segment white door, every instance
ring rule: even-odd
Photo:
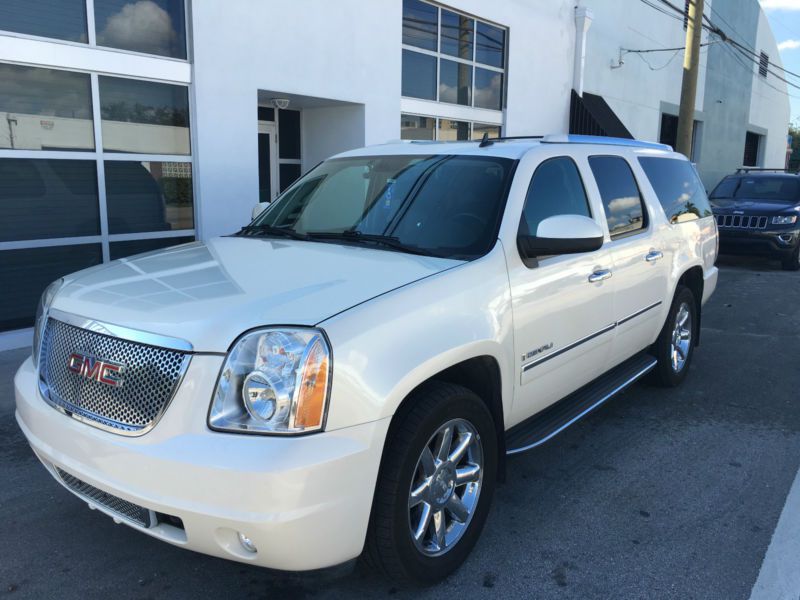
[[[277,139],[275,122],[258,121],[258,149],[259,187],[259,202],[271,202],[276,198],[279,190],[278,180]]]
[[[521,260],[516,247],[506,244],[506,250],[512,300],[518,380],[511,423],[517,423],[570,393],[600,375],[605,370],[614,337],[614,298],[615,276],[590,282],[595,274],[610,274],[612,263],[610,251],[604,247],[595,252],[539,258],[536,264],[526,264]],[[580,168],[570,157],[557,156],[542,162],[534,171],[525,201],[520,228],[522,233],[535,234],[538,223],[545,218],[559,214],[577,214],[592,217],[602,226],[602,216],[593,213],[587,198]]]
[[[587,158],[604,209],[611,241],[607,246],[612,255],[615,286],[615,315],[617,330],[609,368],[616,365],[652,344],[661,328],[666,308],[663,304],[668,284],[668,250],[664,245],[664,235],[654,233],[661,223],[655,223],[642,198],[640,189],[628,160],[622,156],[594,155]]]

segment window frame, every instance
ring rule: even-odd
[[[629,160],[624,156],[613,154],[592,154],[587,157],[587,163],[598,192],[598,197],[603,208],[603,214],[606,226],[611,242],[622,239],[629,238],[650,233],[652,225],[652,220],[647,202],[645,200],[640,183],[637,177],[633,166]],[[608,216],[606,212],[606,205],[595,174],[591,164],[591,158],[615,158],[623,161],[629,170],[633,181],[638,191],[640,204],[642,208],[643,225],[640,229],[613,234],[608,224]]]
[[[444,116],[439,116],[402,111],[400,115],[401,121],[404,116],[418,117],[422,117],[433,120],[434,125],[433,130],[434,135],[432,140],[422,140],[415,138],[408,138],[409,140],[421,142],[430,141],[452,141],[450,140],[439,140],[439,125],[441,120],[467,122],[469,125],[469,137],[465,140],[454,140],[463,142],[478,141],[473,137],[474,128],[475,124],[493,127],[497,127],[499,132],[498,137],[501,137],[503,133],[503,126],[499,123],[491,123],[481,120],[461,119]],[[401,139],[406,139],[402,137],[402,124],[401,127]]]
[[[510,27],[484,19],[463,11],[424,0],[418,0],[437,9],[437,32],[436,51],[430,50],[404,43],[400,43],[403,50],[427,55],[436,58],[436,75],[435,100],[425,99],[410,96],[400,96],[409,99],[440,103],[448,106],[485,111],[505,111],[507,104],[508,64]],[[442,52],[442,10],[461,16],[467,17],[473,21],[472,59],[465,59]],[[471,66],[471,86],[470,101],[469,105],[448,102],[440,100],[441,64],[442,59]],[[500,68],[477,61],[477,26],[479,22],[503,30],[505,34],[503,53],[503,67]],[[501,100],[499,109],[475,106],[475,75],[478,68],[496,72],[502,74]]]

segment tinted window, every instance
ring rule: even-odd
[[[500,68],[504,67],[505,45],[505,30],[481,22],[477,22],[477,29],[476,54],[476,61],[482,63]]]
[[[741,179],[739,178],[724,178],[710,194],[710,199],[721,198],[733,198],[739,186]]]
[[[498,110],[502,110],[503,80],[503,74],[498,72],[476,67],[475,72],[475,100],[474,105],[477,107]]]
[[[625,160],[619,157],[607,156],[589,157],[589,162],[602,199],[609,230],[612,237],[638,231],[645,227],[645,214],[640,192],[629,165]]]
[[[0,148],[43,150],[94,150],[90,78],[88,74],[49,69],[20,66],[0,63]]]
[[[296,110],[278,110],[279,132],[279,154],[280,158],[289,159],[300,159],[301,155],[300,140],[301,140],[300,129],[300,112]]]
[[[88,244],[13,250],[3,250],[0,262],[0,288],[3,292],[0,296],[0,331],[32,326],[39,297],[47,285],[62,276],[102,262],[101,244]]]
[[[26,159],[1,158],[0,163],[0,241],[17,241],[21,240],[96,235],[100,234],[96,162],[87,160]]]
[[[184,0],[94,0],[94,7],[97,41],[98,45],[182,59],[186,59],[186,46]]]
[[[521,234],[535,236],[540,222],[548,217],[567,214],[591,217],[589,206],[582,180],[576,165],[570,158],[561,157],[546,160],[535,171],[528,190],[520,230]]]
[[[432,100],[436,99],[437,58],[431,56],[406,50],[402,51],[402,95],[406,96]]]
[[[179,162],[149,162],[105,161],[105,170],[109,230],[110,234],[187,229],[193,229],[193,202],[191,164]]]
[[[515,161],[506,158],[482,156],[413,156],[346,157],[326,161],[305,175],[257,219],[255,223],[293,229],[302,234],[355,232],[395,237],[400,243],[430,254],[458,258],[473,258],[489,251],[496,241],[497,226],[504,206],[507,184]]]
[[[800,200],[800,180],[797,176],[792,175],[788,176],[747,176],[724,179],[711,194],[711,199],[738,198],[779,202],[793,203]]]
[[[473,48],[474,20],[462,15],[442,9],[441,38],[441,52],[447,54],[472,61],[473,57]]]
[[[458,121],[441,118],[443,119],[439,119],[438,140],[445,141],[460,141],[470,140],[469,136],[470,122]]]
[[[417,0],[403,0],[403,34],[402,43],[434,51],[437,50],[438,9],[434,6]]]
[[[299,178],[301,174],[301,165],[290,163],[281,163],[279,166],[279,186],[281,192],[285,190]]]
[[[485,132],[490,138],[500,137],[501,129],[499,125],[495,125],[479,123],[473,123],[472,128],[472,134],[471,139],[476,140],[481,140]]]
[[[440,63],[439,101],[465,105],[471,105],[472,83],[472,65],[468,65],[463,63],[442,59]]]
[[[0,4],[0,30],[10,31],[25,34],[85,43],[88,41],[87,34],[86,0],[3,0]]]
[[[169,154],[190,154],[188,91],[186,87],[138,80],[101,76],[99,80],[103,141],[105,151]]]
[[[434,140],[435,133],[434,130],[436,118],[431,117],[419,116],[415,115],[401,114],[401,139],[418,140]]]
[[[708,216],[712,214],[704,188],[693,167],[688,161],[679,159],[648,157],[640,157],[639,161],[649,180],[664,210],[668,220],[672,223],[678,223]]]

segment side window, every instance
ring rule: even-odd
[[[652,185],[670,223],[678,223],[711,216],[712,212],[704,188],[691,164],[686,160],[672,158],[640,157],[639,161],[649,180]]]
[[[589,163],[601,195],[610,234],[612,238],[641,231],[646,227],[646,212],[643,205],[640,191],[630,167],[625,159],[617,156],[594,156],[589,158]]]
[[[535,236],[540,222],[551,216],[567,214],[591,217],[590,209],[580,174],[573,160],[567,157],[557,157],[545,161],[537,167],[532,178],[527,194],[520,226],[520,234]]]

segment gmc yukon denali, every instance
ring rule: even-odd
[[[700,331],[701,308],[716,287],[717,229],[705,192],[690,162],[666,146],[636,141],[566,135],[450,143],[394,143],[347,152],[326,160],[302,177],[237,234],[118,260],[64,277],[46,288],[39,305],[32,356],[15,377],[16,419],[38,458],[61,485],[116,521],[174,545],[223,558],[284,570],[311,570],[359,558],[393,578],[429,582],[446,577],[464,561],[483,529],[506,456],[539,446],[644,375],[661,386],[676,386],[686,378]]]

